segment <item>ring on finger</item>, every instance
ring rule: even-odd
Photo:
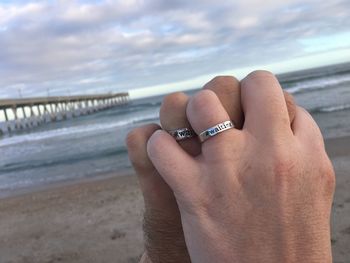
[[[211,137],[212,137],[224,131],[231,129],[235,127],[232,121],[225,121],[205,130],[199,134],[199,138],[202,143]]]
[[[168,131],[169,134],[174,137],[176,141],[180,141],[192,138],[196,136],[197,136],[195,132],[190,128],[181,128],[179,129]]]

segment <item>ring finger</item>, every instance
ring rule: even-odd
[[[241,109],[240,96],[240,86],[239,81],[232,77],[216,77],[206,84],[203,88],[204,89],[212,90],[217,96],[237,128],[242,128],[244,116]],[[186,115],[186,109],[189,98],[186,94],[178,92],[169,95],[164,98],[160,111],[160,121],[163,129],[169,131],[185,128],[191,128]],[[191,139],[187,139],[179,142],[184,149],[193,156],[200,154],[201,146],[197,138],[193,138]]]
[[[244,122],[244,116],[241,104],[241,96],[240,83],[236,78],[229,76],[217,76],[203,86],[203,89],[212,90],[217,96],[237,129],[241,129]],[[178,92],[169,95],[164,98],[160,111],[160,121],[164,130],[170,131],[185,128],[191,128],[186,115],[186,109],[189,98],[186,94]],[[199,155],[201,147],[196,137],[191,139],[187,139],[179,142],[182,147],[189,153],[194,156]],[[292,124],[295,114],[295,104],[292,96],[288,93],[284,91],[284,95],[288,110],[290,121]]]

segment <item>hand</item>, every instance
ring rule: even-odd
[[[190,262],[183,234],[179,211],[172,191],[160,176],[148,158],[146,150],[146,144],[152,133],[161,127],[155,124],[151,124],[135,129],[128,136],[127,143],[130,158],[138,175],[145,202],[145,210],[144,229],[146,240],[146,253],[143,258],[143,262],[163,263],[172,262]],[[242,113],[240,98],[240,85],[238,81],[231,77],[216,77],[204,86],[204,89],[209,89],[216,93],[221,102],[230,116],[235,122],[238,128],[242,127],[244,117]],[[166,97],[163,102],[160,113],[161,124],[164,129],[169,130],[176,129],[182,127],[190,127],[186,115],[186,107],[189,99],[184,93],[175,93]],[[187,152],[194,156],[199,155],[201,147],[197,139],[183,141],[179,143]],[[288,106],[290,120],[294,120],[295,106],[292,96],[285,92],[285,99]]]
[[[241,82],[241,102],[245,118],[243,129],[230,129],[202,143],[200,155],[194,157],[184,151],[168,133],[158,130],[149,138],[147,152],[154,166],[173,191],[181,214],[181,219],[187,246],[192,262],[331,262],[330,229],[330,213],[335,181],[333,169],[325,151],[322,136],[316,124],[308,113],[300,107],[296,108],[294,119],[291,126],[282,90],[276,78],[270,73],[259,71],[251,74]],[[209,90],[203,90],[190,99],[187,106],[187,118],[197,134],[221,122],[232,119],[215,93]]]

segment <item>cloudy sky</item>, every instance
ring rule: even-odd
[[[96,0],[28,1],[8,1],[0,0],[0,98],[26,96],[64,95],[111,92],[139,89],[138,95],[146,88],[148,92],[165,92],[174,89],[197,87],[216,74],[230,73],[239,75],[253,68],[270,68],[277,71],[297,70],[303,67],[311,67],[342,62],[350,60],[350,0],[321,1],[317,0],[267,0],[263,1],[251,0],[220,1],[196,0],[189,1],[179,0],[148,0],[100,1]]]

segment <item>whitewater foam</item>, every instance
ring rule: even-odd
[[[332,112],[341,111],[345,110],[350,109],[350,104],[344,104],[346,105],[341,105],[331,106],[327,107],[319,108],[319,112]]]
[[[295,94],[304,92],[308,92],[314,90],[324,89],[342,84],[349,82],[350,82],[350,75],[345,75],[341,76],[333,77],[335,76],[329,76],[321,78],[305,81],[293,84],[291,87],[285,88],[285,90],[292,94]]]
[[[150,114],[137,117],[135,116],[126,119],[111,123],[97,124],[93,124],[86,126],[84,125],[66,128],[60,128],[53,130],[38,132],[28,134],[18,135],[11,137],[5,137],[0,140],[0,147],[8,146],[28,142],[39,141],[54,138],[63,137],[68,135],[87,134],[92,133],[103,130],[108,130],[116,128],[146,121],[154,120],[158,119],[158,112],[153,112]]]

